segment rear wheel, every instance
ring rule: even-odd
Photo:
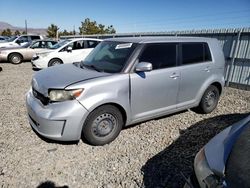
[[[123,118],[121,113],[117,107],[110,105],[105,105],[100,107],[99,107],[92,112],[90,114],[87,118],[83,127],[82,135],[86,140],[88,142],[93,145],[104,145],[109,143],[115,139],[119,134],[123,126]]]
[[[203,95],[201,100],[199,106],[193,109],[196,112],[206,114],[212,112],[216,107],[218,103],[220,95],[219,91],[217,87],[213,85],[210,85],[207,89]]]
[[[23,58],[21,54],[17,53],[13,53],[9,55],[9,59],[10,63],[15,64],[20,64],[22,62]]]
[[[58,59],[53,59],[49,61],[48,66],[49,67],[57,65],[63,64],[62,60]]]

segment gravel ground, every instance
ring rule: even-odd
[[[193,160],[196,153],[208,140],[227,126],[239,120],[244,117],[249,113],[250,105],[250,92],[230,88],[226,88],[217,109],[212,113],[208,115],[199,115],[189,110],[184,112],[153,120],[124,129],[116,140],[108,145],[98,147],[94,147],[86,144],[82,141],[78,143],[57,143],[49,142],[40,138],[34,133],[29,124],[26,117],[25,94],[28,90],[30,86],[31,78],[34,72],[31,68],[30,62],[15,66],[7,63],[1,63],[3,70],[0,74],[0,187],[103,187],[113,187],[117,188],[122,187],[182,187],[185,180],[181,174],[187,177],[191,174]]]

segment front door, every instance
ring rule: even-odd
[[[173,43],[161,43],[157,44],[150,44],[146,45],[143,51],[139,57],[137,62],[148,62],[152,64],[153,70],[149,72],[135,72],[130,74],[131,84],[131,105],[132,121],[134,122],[156,116],[161,115],[167,112],[176,108],[176,104],[179,85],[180,79],[180,73],[176,67],[177,61],[177,44]]]

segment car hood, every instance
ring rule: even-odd
[[[47,68],[38,72],[33,76],[32,83],[32,87],[39,92],[46,96],[48,96],[48,90],[53,88],[54,89],[63,89],[70,85],[74,84],[75,83],[88,80],[105,76],[111,75],[112,74],[102,72],[98,72],[94,70],[85,68],[83,69],[74,64],[62,64],[64,65],[59,65]]]
[[[2,42],[1,44],[0,42],[0,47],[13,47],[11,46],[15,47],[19,46],[19,45],[13,42]]]
[[[247,117],[240,121],[225,129],[210,140],[205,146],[205,155],[209,166],[212,171],[217,175],[221,177],[225,176],[225,170],[227,159],[228,159],[233,146],[236,141],[241,133],[245,128],[250,120],[250,115],[247,116]]]

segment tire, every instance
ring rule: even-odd
[[[21,54],[17,53],[12,53],[11,55],[10,53],[8,60],[9,58],[9,62],[16,65],[22,63],[23,58]]]
[[[63,64],[62,60],[55,58],[56,59],[51,59],[48,64],[48,68],[49,67],[57,65]]]
[[[193,109],[195,112],[205,114],[211,113],[217,106],[219,99],[220,95],[219,91],[217,87],[213,85],[210,85],[204,93],[201,99],[199,106]]]
[[[83,127],[82,134],[83,138],[90,144],[95,146],[108,144],[109,143],[113,141],[119,134],[122,128],[124,123],[122,115],[118,108],[112,105],[105,105],[99,107],[92,112],[90,113],[85,122]]]

